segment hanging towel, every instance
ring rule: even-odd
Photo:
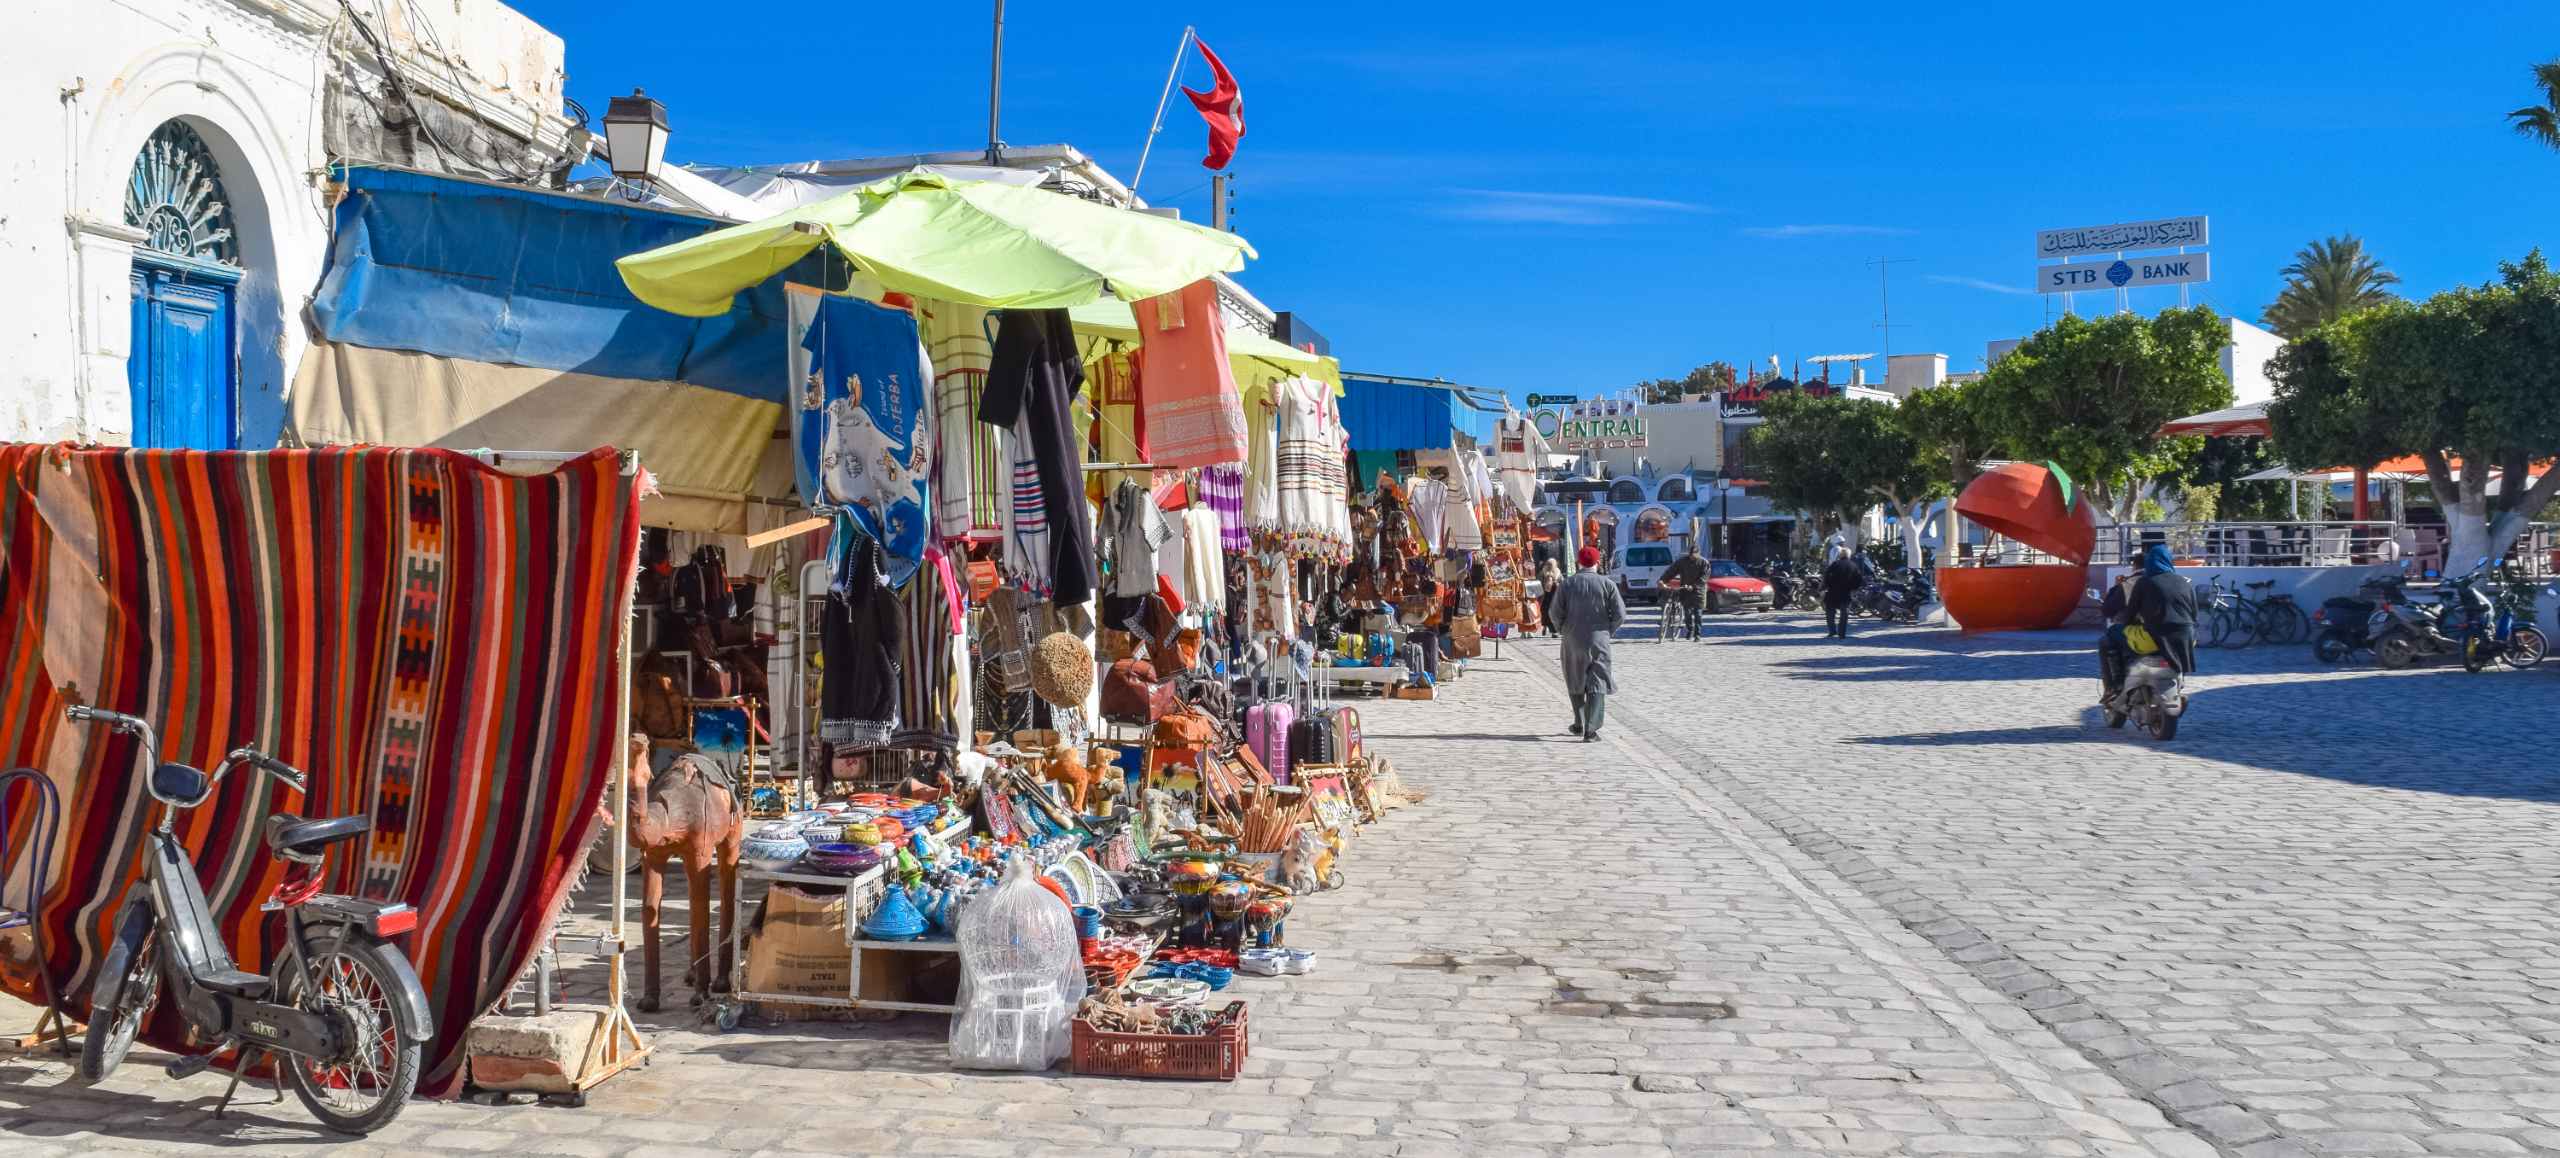
[[[1246,422],[1226,351],[1223,317],[1214,282],[1204,278],[1179,291],[1135,302],[1133,308],[1142,345],[1143,361],[1139,381],[1151,462],[1162,469],[1242,462],[1246,456]]]
[[[1239,464],[1222,464],[1202,468],[1197,488],[1202,504],[1215,514],[1219,525],[1222,545],[1225,551],[1238,552],[1250,549],[1251,543],[1244,512],[1246,480],[1243,466]]]
[[[913,316],[844,295],[826,295],[818,300],[798,344],[809,359],[794,430],[794,448],[803,494],[847,507],[856,523],[882,546],[886,583],[901,589],[921,565],[931,530],[930,465],[933,444],[927,406],[934,380]]]
[[[1010,460],[1005,429],[974,421],[992,358],[989,311],[982,307],[932,300],[924,304],[921,328],[935,376],[937,448],[933,482],[936,532],[942,539],[999,542],[1006,532],[1004,493],[1010,485]]]

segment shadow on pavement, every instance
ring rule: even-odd
[[[1841,743],[1888,748],[1966,748],[2098,743],[2159,749],[2163,756],[2200,759],[2383,789],[2540,802],[2560,802],[2560,781],[2545,761],[2514,758],[2513,736],[2496,728],[2439,727],[2427,719],[2495,721],[2553,716],[2553,687],[2536,671],[2471,677],[2455,668],[2394,674],[2320,668],[2294,674],[2260,665],[2253,681],[2216,685],[2209,671],[2194,692],[2176,740],[2157,744],[2135,728],[2108,730],[2095,704],[2080,708],[2078,723],[1846,737]],[[2459,708],[2421,706],[2459,696]]]

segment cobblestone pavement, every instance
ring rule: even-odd
[[[1291,939],[1324,955],[1313,976],[1239,981],[1256,1027],[1246,1077],[1230,1086],[952,1073],[944,1062],[941,1019],[916,1017],[885,1025],[796,1024],[717,1034],[679,1014],[643,1018],[659,1048],[651,1065],[603,1086],[584,1110],[419,1103],[356,1152],[553,1154],[1168,1154],[1194,1152],[1433,1155],[1724,1153],[2209,1155],[2214,1149],[1894,916],[1860,887],[1733,798],[1657,728],[1693,729],[1719,755],[1740,716],[1627,697],[1659,724],[1618,729],[1597,745],[1568,739],[1547,647],[1515,645],[1430,703],[1361,701],[1369,741],[1431,797],[1372,828],[1350,852],[1347,889],[1301,903]],[[218,1074],[172,1083],[147,1051],[107,1084],[84,1089],[52,1060],[0,1056],[0,1151],[15,1154],[207,1148],[291,1152],[325,1140],[292,1103],[211,1121]],[[1680,656],[1681,671],[1702,677],[1798,654],[1735,649]],[[1793,700],[1832,698],[1771,669],[1752,678]],[[1773,731],[1801,712],[1791,703],[1749,717],[1750,729]],[[1849,763],[1899,764],[1899,752],[1859,749]],[[1798,748],[1808,768],[1839,751],[1825,743]],[[1627,644],[1631,669],[1672,666]],[[1867,811],[1858,794],[1828,798]]]
[[[1776,827],[2200,1137],[2237,1154],[2560,1154],[2560,734],[2560,672],[2381,671],[2319,668],[2297,647],[2206,653],[2191,712],[2173,744],[2105,730],[2090,707],[2094,668],[2082,641],[1872,629],[1844,642],[1822,639],[1814,618],[1719,621],[1702,644],[1621,643],[1620,719],[1677,757],[1686,772]]]

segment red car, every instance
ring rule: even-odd
[[[1772,608],[1774,598],[1771,586],[1764,580],[1750,575],[1740,563],[1729,559],[1711,560],[1705,609],[1709,614],[1730,611],[1767,611]]]

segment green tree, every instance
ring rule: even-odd
[[[2298,338],[2331,321],[2395,300],[2386,288],[2401,281],[2365,251],[2361,239],[2349,234],[2315,240],[2298,251],[2292,263],[2280,270],[2287,284],[2261,317],[2264,324],[2288,339]]]
[[[2277,395],[2268,409],[2277,453],[2295,464],[2369,465],[2394,456],[2413,455],[2422,461],[2450,531],[2449,562],[2459,568],[2480,557],[2501,558],[2518,539],[2532,515],[2560,496],[2560,468],[2527,485],[2534,464],[2560,457],[2560,280],[2537,249],[2520,262],[2503,264],[2497,281],[2349,317],[2314,332],[2269,364]]]
[[[2220,350],[2229,342],[2228,322],[2208,307],[2164,310],[2151,319],[2128,313],[2090,319],[2067,316],[2031,337],[1995,364],[1975,386],[1984,419],[2012,459],[2053,461],[2088,488],[2094,499],[2122,521],[2131,519],[2144,486],[2194,452],[2198,439],[2162,439],[2159,428],[2175,418],[2231,405],[2232,389],[2220,366]]]
[[[1944,468],[1948,495],[1960,494],[1981,472],[1983,460],[1998,456],[2000,443],[1994,428],[1981,409],[1981,392],[1976,381],[1962,381],[1914,391],[1902,401],[1896,416],[1906,432]],[[1950,503],[1944,513],[1942,558],[1952,558],[1955,544],[1960,541],[1959,518]]]
[[[1907,566],[1921,565],[1918,523],[1932,501],[1948,493],[1944,458],[1911,436],[1890,404],[1838,397],[1781,393],[1762,403],[1763,423],[1747,436],[1755,472],[1763,479],[1773,503],[1814,517],[1822,529],[1847,529],[1854,544],[1862,514],[1880,502],[1892,505],[1900,517]]]
[[[1732,389],[1738,380],[1736,368],[1723,360],[1714,360],[1693,369],[1681,379],[1661,378],[1638,383],[1639,395],[1649,403],[1663,404],[1679,402],[1687,394],[1706,394]]]
[[[2560,59],[2532,65],[2532,75],[2536,86],[2540,91],[2540,103],[2519,108],[2507,114],[2511,127],[2522,136],[2556,150],[2560,150]]]

